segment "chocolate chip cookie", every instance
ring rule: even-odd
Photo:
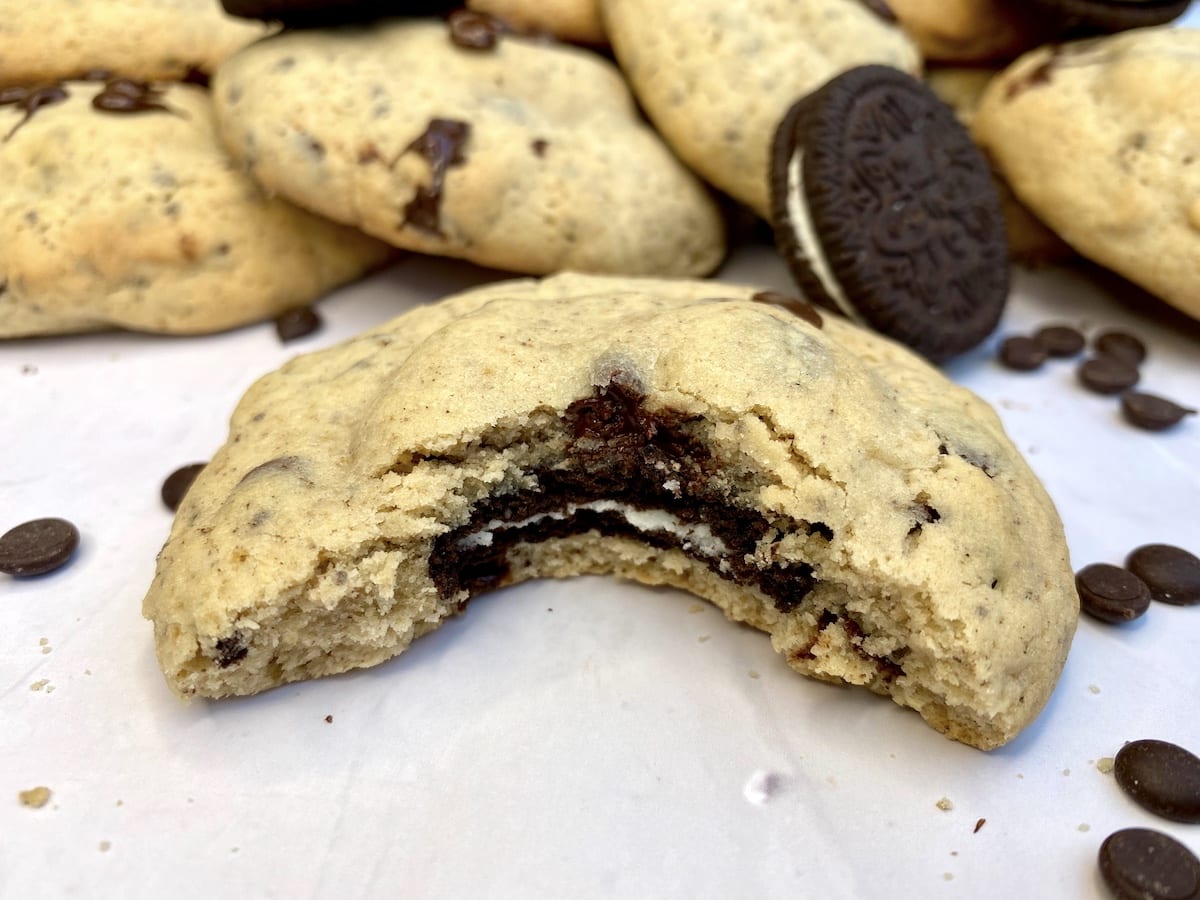
[[[720,283],[567,276],[501,283],[425,306],[335,347],[295,359],[251,388],[233,415],[230,437],[184,497],[143,608],[154,624],[158,656],[170,687],[184,698],[238,695],[384,661],[464,608],[479,593],[533,578],[603,573],[686,589],[717,604],[731,618],[763,629],[794,670],[820,679],[862,686],[917,710],[936,730],[979,748],[993,748],[1013,738],[1043,708],[1063,664],[1079,611],[1061,525],[1046,493],[983,402],[898,345],[840,320],[755,300],[757,289]]]
[[[106,82],[67,82],[31,90],[8,88],[0,94],[0,234],[0,338],[85,331],[117,327],[173,334],[210,332],[252,322],[310,302],[388,259],[391,248],[354,230],[325,221],[282,200],[268,197],[223,151],[216,137],[210,98],[206,90],[187,84],[157,85],[116,79]]]
[[[616,67],[589,51],[503,33],[485,47],[462,47],[445,22],[396,20],[356,29],[291,32],[245,50],[222,67],[213,87],[225,144],[264,185],[302,206],[409,250],[460,258],[509,271],[538,274],[566,269],[623,274],[702,275],[712,270],[725,255],[723,225],[718,208],[703,184],[682,166],[641,118]]]

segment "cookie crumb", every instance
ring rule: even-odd
[[[704,612],[706,608],[705,605],[698,603],[694,603],[689,606],[687,612],[690,614],[695,614]]]
[[[710,635],[704,634],[697,637],[698,643],[704,643],[710,640]]]
[[[39,640],[39,646],[45,646],[49,644],[49,639],[46,637],[41,637]]]
[[[115,804],[115,806],[120,807],[124,805],[123,801],[122,799],[118,799]]]
[[[107,840],[103,840],[99,842],[99,848],[100,852],[107,852],[111,847],[111,842]]]
[[[49,683],[49,679],[41,679],[30,684],[30,690],[35,691],[42,691]]]
[[[1099,686],[1094,684],[1088,685],[1088,690],[1093,694],[1098,694],[1102,691]]]
[[[85,669],[83,674],[86,676],[91,676],[92,674],[91,670],[89,669]]]
[[[1062,771],[1062,775],[1065,776],[1070,776],[1070,769],[1065,767]]]
[[[986,818],[979,818],[975,824],[973,831],[973,833],[978,833],[981,829],[986,823]]]
[[[743,792],[747,801],[756,805],[763,805],[778,791],[781,785],[781,780],[778,774],[758,769],[750,778],[746,784]]]
[[[1102,774],[1110,774],[1113,770],[1115,762],[1113,757],[1103,757],[1097,762],[1096,767]]]
[[[1087,823],[1082,823],[1076,828],[1080,832],[1086,832],[1090,831],[1090,825]]]
[[[24,364],[21,369],[21,373],[24,375],[34,375],[38,373],[38,369],[36,365],[28,364]]]
[[[954,808],[951,800],[947,797],[942,797],[936,804],[937,808],[943,811],[949,811]]]
[[[761,677],[759,672],[752,669],[748,671],[749,678],[754,679],[758,679]]]
[[[945,872],[943,875],[943,879],[947,881],[951,881],[954,877],[953,873],[949,872]]]
[[[47,685],[44,691],[48,694],[53,693],[56,689],[54,685]]]
[[[53,648],[49,646],[43,646],[41,649],[42,654],[47,654],[51,653]]]
[[[333,716],[331,714],[324,717],[324,721],[328,724],[332,724],[333,720]]]
[[[42,808],[48,803],[51,797],[51,790],[45,786],[37,786],[28,790],[18,792],[18,798],[21,805],[32,808]]]

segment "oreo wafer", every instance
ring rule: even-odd
[[[778,246],[807,297],[912,347],[937,362],[977,346],[996,328],[1009,290],[1009,257],[1001,208],[987,162],[952,110],[918,79],[883,65],[851,69],[792,106],[776,131],[771,163],[772,210]]]
[[[1137,28],[1163,25],[1179,17],[1187,10],[1191,0],[1023,0],[1023,5],[1040,19],[1054,27],[1060,34],[1068,36],[1117,32]]]

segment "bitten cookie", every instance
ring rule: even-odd
[[[497,284],[423,307],[334,348],[294,360],[252,387],[233,415],[229,440],[199,476],[181,505],[143,608],[154,624],[159,661],[171,688],[183,697],[237,695],[382,662],[459,611],[478,593],[528,579],[609,572],[649,584],[671,584],[713,601],[732,619],[763,629],[794,670],[821,679],[863,686],[915,709],[938,731],[977,747],[992,748],[1012,738],[1038,714],[1054,687],[1075,628],[1077,601],[1061,525],[1051,502],[986,405],[896,344],[793,300],[790,310],[752,288],[715,283],[565,276]]]
[[[1005,180],[993,167],[995,184],[1005,222],[1006,236],[1010,254],[1014,261],[1031,266],[1063,262],[1076,256],[1075,251],[1018,200]],[[988,84],[997,73],[994,69],[969,67],[944,67],[931,69],[926,74],[926,82],[941,99],[952,107],[965,126],[970,129],[979,102]]]
[[[783,5],[769,0],[747,0],[733,5],[723,0],[603,0],[602,9],[614,52],[646,112],[679,157],[712,184],[769,218],[769,158],[773,132],[791,105],[839,73],[859,64],[880,63],[917,73],[921,65],[918,51],[899,27],[858,0],[798,0]]]
[[[1122,274],[1192,316],[1200,319],[1200,106],[1193,99],[1200,95],[1200,31],[1157,27],[1036,50],[1017,61],[990,84],[975,115],[973,130],[1021,201],[1083,255]]]
[[[322,220],[279,199],[268,199],[222,150],[216,137],[208,92],[190,85],[147,86],[127,81],[107,83],[70,82],[21,94],[13,89],[3,92],[12,105],[0,106],[0,234],[0,338],[120,327],[166,333],[210,332],[252,322],[311,301],[387,259],[390,248],[356,231]]]
[[[491,14],[521,30],[547,33],[564,40],[588,44],[605,44],[607,39],[600,16],[599,0],[467,0],[466,6],[470,9]]]
[[[275,29],[258,22],[247,22],[226,15],[217,0],[39,0],[5,4],[0,34],[0,86],[43,83],[80,77],[95,69],[138,80],[178,80],[197,72],[211,75],[217,65],[240,48],[270,33]]]
[[[944,62],[972,63],[1010,60],[1040,43],[1049,34],[1044,26],[1039,27],[1036,17],[1011,0],[886,0],[901,24],[913,38],[927,59]]]
[[[248,49],[224,65],[213,85],[223,136],[230,149],[263,184],[303,206],[407,249],[460,258],[511,271],[541,274],[565,269],[626,274],[696,275],[712,271],[725,255],[723,223],[712,197],[639,118],[631,96],[615,67],[589,51],[502,34],[482,50],[455,45],[445,22],[384,22],[369,28],[290,33]]]

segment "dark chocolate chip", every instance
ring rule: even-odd
[[[321,327],[322,321],[313,308],[306,306],[288,309],[276,318],[274,323],[277,334],[281,342],[285,343],[312,334]]]
[[[502,24],[492,16],[484,13],[461,9],[450,14],[448,21],[451,40],[458,47],[474,50],[490,50],[495,47],[503,30]]]
[[[421,17],[441,14],[462,6],[462,0],[221,0],[223,7],[229,14],[240,17],[283,22],[288,28],[306,28],[325,27],[370,21],[386,17],[404,16],[409,17]]]
[[[193,85],[207,89],[211,87],[211,79],[209,73],[191,63],[186,69],[180,80],[184,83]]]
[[[1033,371],[1038,369],[1045,363],[1048,353],[1044,346],[1034,338],[1019,335],[1006,338],[1000,346],[999,358],[1003,365],[1010,369],[1018,371]]]
[[[1097,563],[1085,567],[1076,574],[1075,581],[1083,611],[1102,621],[1117,624],[1133,620],[1144,614],[1150,606],[1151,596],[1147,585],[1135,575],[1120,567],[1104,563]]]
[[[110,70],[102,68],[94,68],[86,71],[80,76],[80,80],[92,82],[104,82],[109,80],[114,77],[114,73]]]
[[[1070,326],[1062,325],[1051,325],[1040,328],[1034,335],[1034,339],[1046,352],[1049,356],[1057,358],[1068,358],[1076,356],[1083,350],[1086,344],[1086,340],[1082,332]]]
[[[249,650],[239,634],[216,641],[215,648],[218,654],[217,659],[218,665],[223,669],[238,663],[248,655]]]
[[[1113,772],[1118,785],[1139,805],[1158,816],[1174,821],[1200,825],[1200,759],[1182,747],[1165,741],[1146,739],[1125,744],[1116,755]]]
[[[876,14],[879,18],[886,22],[894,24],[898,22],[897,16],[885,0],[862,0],[863,4],[872,12]]]
[[[13,528],[0,537],[0,572],[21,577],[45,574],[59,568],[68,562],[78,546],[79,532],[73,524],[60,518],[44,518],[26,522]]]
[[[147,112],[169,112],[169,108],[161,102],[164,98],[163,89],[150,84],[129,79],[116,79],[106,83],[105,87],[91,99],[92,105],[96,110],[113,113],[132,114]]]
[[[1118,32],[1130,29],[1164,25],[1182,15],[1189,5],[1190,0],[1024,0],[1020,6],[1027,7],[1032,15],[1046,27],[1053,28],[1056,32],[1072,37]]]
[[[1127,391],[1121,397],[1121,407],[1124,417],[1130,424],[1146,430],[1161,431],[1175,426],[1187,416],[1196,414],[1197,410],[1185,407],[1160,396],[1143,392]]]
[[[770,161],[771,210],[778,246],[804,295],[823,306],[843,311],[938,362],[975,347],[996,328],[1008,296],[1010,265],[1003,218],[989,163],[951,109],[918,79],[891,67],[874,65],[851,68],[793,105],[776,130]]]
[[[1093,346],[1098,353],[1117,358],[1135,367],[1140,365],[1145,359],[1147,355],[1147,350],[1143,342],[1135,336],[1126,332],[1118,331],[1106,331],[1095,338]]]
[[[11,87],[0,90],[0,106],[13,105],[24,112],[24,116],[16,123],[3,139],[5,143],[42,108],[62,102],[68,98],[69,94],[60,83],[31,88]]]
[[[1139,547],[1130,553],[1126,560],[1126,567],[1146,583],[1154,600],[1174,605],[1185,606],[1200,604],[1200,558],[1181,548],[1163,544],[1150,544]]]
[[[1109,395],[1121,393],[1136,385],[1141,377],[1136,366],[1107,354],[1086,359],[1078,369],[1078,377],[1083,386],[1096,393]]]
[[[548,141],[539,137],[531,142],[531,148],[535,155],[540,158],[544,158],[549,145]]]
[[[1102,843],[1099,853],[1099,866],[1103,880],[1117,900],[1196,900],[1200,895],[1200,860],[1184,845],[1166,834],[1145,828],[1130,828],[1115,832]]]
[[[754,301],[772,304],[780,306],[817,328],[823,328],[823,319],[815,306],[803,299],[773,291],[761,291],[754,294],[751,299]]]
[[[169,510],[176,511],[196,477],[205,466],[205,463],[193,463],[175,470],[163,482],[160,493],[162,501]]]
[[[463,164],[465,160],[463,149],[470,135],[470,123],[441,118],[430,120],[425,131],[408,146],[405,152],[418,152],[426,161],[432,170],[429,186],[419,185],[413,198],[404,208],[404,223],[438,236],[442,236],[440,224],[440,209],[446,173],[450,167]]]

